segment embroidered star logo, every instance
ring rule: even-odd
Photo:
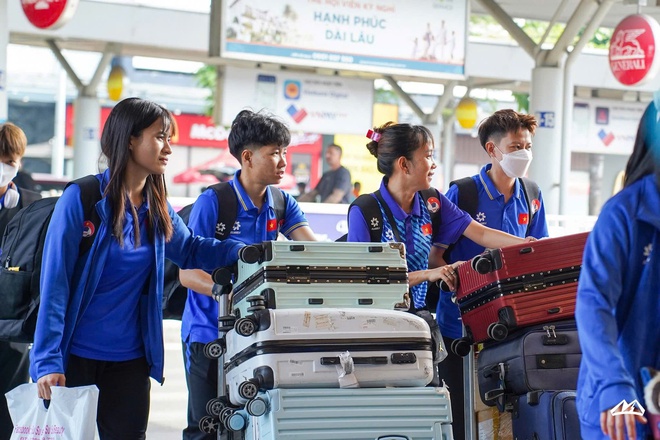
[[[651,255],[652,251],[653,245],[654,244],[650,243],[644,247],[644,249],[643,256],[646,257],[643,263],[643,264],[647,264],[650,260]]]
[[[486,220],[486,216],[484,212],[478,212],[475,218],[478,222],[483,223],[485,223]]]
[[[232,229],[232,231],[240,231],[241,226],[240,223],[241,222],[236,221],[233,226]]]
[[[222,233],[225,231],[226,227],[227,226],[223,223],[217,223],[216,226],[216,233]]]
[[[370,222],[372,227],[375,228],[377,228],[379,224],[379,223],[378,219],[374,217],[375,218],[372,218]]]
[[[385,235],[386,239],[390,241],[394,241],[394,235],[392,230],[391,229],[387,229],[385,233]]]

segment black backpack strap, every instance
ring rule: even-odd
[[[238,202],[233,188],[228,182],[221,182],[208,187],[213,189],[216,195],[218,204],[218,217],[215,232],[215,239],[222,240],[228,238],[230,234],[237,217]]]
[[[450,182],[450,187],[455,184],[458,190],[457,205],[460,209],[466,212],[473,219],[475,218],[478,208],[478,188],[476,183],[472,177],[467,177]],[[456,243],[449,245],[443,255],[443,259],[448,262],[451,260],[451,253],[457,243],[465,238],[461,236]]]
[[[95,231],[98,231],[101,221],[100,217],[96,209],[96,205],[102,198],[99,181],[95,175],[90,175],[74,180],[68,183],[65,188],[72,184],[77,184],[80,189],[80,196],[83,209],[83,214],[85,222],[90,221],[94,228],[92,233],[87,236],[83,235],[79,248],[79,254],[81,255],[89,251],[96,237]]]
[[[21,207],[26,207],[35,201],[42,198],[41,194],[34,191],[27,190],[22,188],[17,188],[20,195],[20,198],[19,202]]]
[[[276,218],[278,222],[278,228],[280,222],[286,218],[286,206],[283,193],[278,187],[270,186],[271,195],[273,200],[273,205],[272,207],[275,213]]]
[[[357,206],[361,212],[369,229],[370,237],[370,242],[380,242],[382,234],[382,226],[383,220],[381,211],[377,200],[373,196],[372,194],[362,194],[355,199],[350,205],[349,210],[354,206]],[[336,241],[346,241],[345,235]],[[350,224],[348,226],[350,230]]]
[[[450,182],[450,187],[456,184],[458,191],[458,201],[457,206],[462,210],[468,213],[473,219],[476,216],[478,207],[478,189],[476,183],[472,177],[467,177]]]
[[[438,232],[441,224],[441,213],[442,207],[438,204],[438,208],[434,211],[429,208],[429,199],[434,198],[440,203],[440,196],[438,190],[432,187],[427,189],[419,191],[420,194],[430,214],[433,234],[434,235]]]
[[[529,236],[530,231],[533,219],[536,214],[536,210],[533,205],[533,200],[539,200],[540,189],[537,183],[525,177],[523,177],[518,180],[520,180],[521,186],[527,202],[529,213],[529,220],[526,232],[526,236]]]

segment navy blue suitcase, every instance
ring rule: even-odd
[[[567,320],[523,329],[512,335],[505,341],[488,345],[482,349],[477,359],[478,381],[481,398],[486,405],[493,406],[498,405],[503,410],[502,404],[512,396],[522,395],[532,391],[555,390],[575,390],[577,386],[578,371],[581,359],[581,352],[575,320]]]
[[[575,391],[534,391],[518,397],[513,405],[512,424],[513,435],[516,440],[581,440],[580,427],[575,401],[576,397]]]

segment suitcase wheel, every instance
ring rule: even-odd
[[[478,255],[472,259],[471,264],[472,268],[480,274],[484,275],[489,273],[493,270],[493,265],[491,260],[488,256],[482,255]]]
[[[453,353],[458,356],[463,357],[467,356],[470,352],[471,346],[471,342],[466,338],[460,338],[452,341],[450,348]]]
[[[262,246],[258,245],[248,245],[239,249],[238,256],[241,261],[248,264],[252,264],[258,262],[262,255]]]
[[[438,280],[436,283],[439,289],[445,292],[450,292],[452,291],[449,287],[447,283],[443,280]]]
[[[221,423],[225,428],[227,425],[227,421],[234,413],[236,408],[224,407],[220,413],[219,418],[219,423]]]
[[[266,401],[263,398],[257,397],[248,402],[245,407],[246,411],[252,416],[259,417],[265,414],[268,410],[268,406]]]
[[[224,427],[231,432],[235,432],[242,431],[247,425],[247,421],[245,417],[239,412],[233,412],[228,416],[227,416],[224,423]]]
[[[228,316],[223,316],[218,318],[218,324],[219,322],[218,330],[225,333],[228,331],[233,329],[236,319],[236,317],[232,315],[226,315]]]
[[[206,413],[213,417],[219,417],[221,411],[225,408],[225,404],[222,400],[218,398],[215,398],[208,401],[206,407]]]
[[[264,310],[267,304],[265,296],[259,295],[254,295],[246,298],[246,300],[250,306],[248,309],[249,312],[254,312],[260,310]]]
[[[238,394],[243,398],[248,400],[252,400],[257,396],[258,392],[258,381],[255,379],[251,379],[243,382],[238,386]]]
[[[223,355],[225,351],[223,342],[220,338],[210,342],[204,345],[204,354],[207,358],[212,359],[217,359]]]
[[[222,286],[229,286],[232,281],[233,273],[231,269],[226,267],[222,267],[214,270],[212,274],[212,278],[213,282]],[[221,293],[230,293],[228,291]]]
[[[257,330],[257,325],[254,320],[248,317],[244,317],[237,320],[234,328],[237,334],[241,336],[248,337],[254,334]]]
[[[199,425],[199,429],[203,432],[207,434],[212,434],[218,431],[219,425],[218,420],[212,417],[208,416],[203,416],[200,420]]]
[[[503,324],[499,322],[494,322],[496,323],[492,323],[488,326],[487,333],[490,338],[496,341],[501,341],[505,339],[508,335],[508,328]]]

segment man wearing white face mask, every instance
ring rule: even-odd
[[[20,128],[10,123],[0,124],[0,237],[2,237],[8,223],[20,209],[41,198],[40,194],[27,190],[18,188],[12,181],[18,171],[21,159],[24,155],[27,143],[26,136]],[[0,396],[19,385],[29,381],[29,373],[28,344],[11,343],[0,341]],[[0,397],[0,440],[9,439],[13,428],[11,420],[9,416],[5,399]],[[3,292],[0,288],[0,296]]]
[[[478,131],[480,143],[489,156],[491,163],[484,166],[478,175],[458,181],[448,189],[446,197],[471,215],[473,219],[487,227],[503,231],[516,236],[542,238],[548,236],[543,200],[537,185],[532,181],[520,179],[526,174],[532,159],[532,140],[537,124],[534,116],[519,113],[509,108],[497,112],[480,123]],[[464,421],[462,359],[451,352],[439,366],[440,374],[452,391],[453,430],[455,438],[464,438],[463,427]],[[451,300],[451,292],[441,292],[435,315],[448,348],[455,339],[462,337],[463,327],[458,308]],[[449,264],[459,261],[466,261],[484,251],[484,247],[462,236],[458,242],[444,252],[443,259]]]

